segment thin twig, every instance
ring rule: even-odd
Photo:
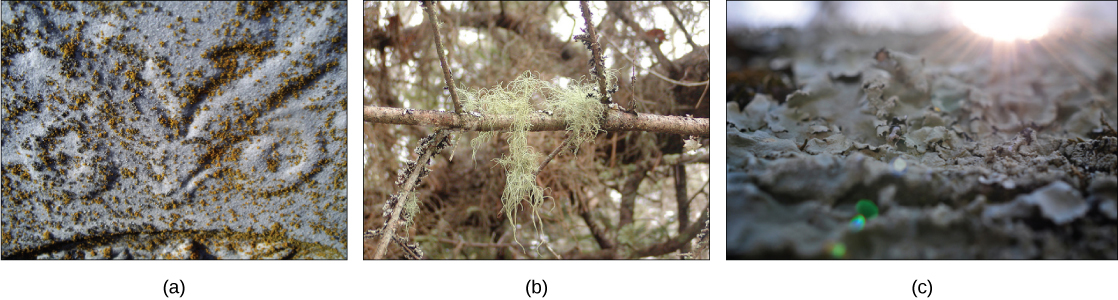
[[[618,257],[619,252],[615,249],[602,249],[598,251],[589,253],[580,253],[576,255],[569,256],[568,259],[615,259],[619,258],[626,259],[631,259],[668,254],[680,249],[684,243],[688,243],[698,235],[703,229],[708,227],[709,211],[710,204],[708,203],[701,216],[688,226],[687,229],[678,235],[660,243],[647,246],[643,248],[634,250],[628,253],[628,257]]]
[[[415,260],[422,259],[423,255],[410,247],[405,239],[401,237],[397,236],[393,238],[393,241],[403,249],[408,259]]]
[[[650,73],[668,82],[679,85],[691,87],[696,86],[707,85],[709,84],[709,80],[701,82],[693,82],[679,81],[671,79],[651,69],[645,69]],[[618,51],[614,51],[620,53],[635,66],[639,66],[639,63],[624,52]],[[612,43],[612,41],[606,41],[616,49],[619,48],[617,45]]]
[[[439,26],[439,22],[434,13],[430,7],[433,3],[428,4],[429,1],[423,1],[421,5],[429,18],[435,29],[434,34],[436,47],[439,57],[445,80],[453,101],[456,114],[463,114],[463,109],[456,91],[454,80],[441,42],[441,36]]]
[[[687,202],[690,203],[699,195],[702,194],[708,194],[705,191],[710,182],[708,179],[707,181],[705,181],[703,186],[702,186],[691,196],[689,198]],[[709,198],[709,193],[708,195],[708,200]]]
[[[542,246],[546,248],[555,258],[560,260],[563,259],[562,256],[557,253],[550,247],[550,243],[546,242],[543,242]]]
[[[703,91],[700,97],[695,106],[695,109],[698,109],[703,102],[704,97],[705,99],[706,94],[709,89],[710,86],[708,85],[706,86],[705,86]]]
[[[664,55],[655,39],[649,36],[644,34],[645,32],[633,18],[625,13],[623,4],[619,3],[609,2],[610,10],[613,13],[635,32],[636,32],[638,37],[645,42],[659,62],[660,63],[668,68],[670,74],[678,71],[678,66]]]
[[[652,74],[666,81],[677,85],[690,87],[706,85],[709,84],[709,80],[704,81],[700,82],[687,82],[674,80],[669,78],[654,71],[649,70],[651,74]]]
[[[595,74],[598,79],[598,83],[601,97],[601,102],[604,104],[609,104],[605,79],[604,66],[602,66],[602,50],[600,45],[598,42],[598,38],[595,27],[592,23],[591,13],[589,9],[588,1],[580,1],[580,4],[582,15],[585,21],[586,31],[588,35],[584,37],[587,40],[592,52],[592,62],[595,70]]]
[[[504,243],[483,243],[469,242],[461,240],[455,240],[444,238],[438,238],[438,241],[442,243],[460,245],[469,247],[488,248],[518,247],[518,244]]]
[[[684,34],[686,38],[688,43],[695,49],[699,49],[700,48],[697,44],[693,42],[692,37],[687,31],[683,23],[675,11],[675,7],[673,1],[663,1],[666,8],[671,15],[675,21],[677,25]]]
[[[562,143],[549,154],[539,167],[534,173],[533,176],[537,176],[542,170],[561,150],[565,148],[574,137],[574,135],[568,133],[568,137],[564,139]]]

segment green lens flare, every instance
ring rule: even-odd
[[[845,257],[846,251],[845,245],[842,243],[837,243],[832,246],[831,251],[831,255],[836,259],[841,259]]]
[[[860,214],[859,214],[851,220],[850,225],[851,229],[856,232],[857,232],[863,229],[865,225],[866,220],[864,216]]]
[[[868,220],[875,218],[878,214],[878,209],[876,205],[871,201],[865,199],[861,199],[856,204],[856,211],[863,216]]]

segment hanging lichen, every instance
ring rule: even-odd
[[[502,116],[513,118],[512,128],[506,133],[509,154],[494,160],[506,170],[506,184],[502,196],[503,209],[512,223],[516,223],[516,214],[521,200],[527,200],[532,215],[536,215],[539,206],[545,198],[543,189],[536,184],[536,171],[544,155],[528,144],[528,133],[531,128],[530,117],[538,111],[531,101],[534,94],[542,92],[547,100],[542,104],[546,109],[554,111],[554,115],[564,120],[568,125],[567,129],[572,136],[572,145],[576,148],[583,143],[591,140],[600,130],[600,120],[606,107],[600,103],[600,93],[595,89],[596,83],[587,83],[580,80],[571,83],[564,87],[539,79],[527,71],[516,79],[504,86],[498,86],[487,89],[460,88],[464,109],[471,112],[478,112],[487,117]],[[479,147],[485,147],[485,142],[496,136],[496,131],[480,132],[471,142],[474,155]],[[608,73],[607,80],[615,81],[616,77],[612,71]]]

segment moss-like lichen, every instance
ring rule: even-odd
[[[403,218],[405,221],[405,227],[409,227],[413,224],[414,216],[418,214],[419,207],[418,204],[418,199],[413,191],[408,193],[403,197],[404,203],[402,204],[403,210]]]
[[[573,137],[572,143],[576,149],[580,145],[593,139],[595,135],[601,131],[600,120],[606,108],[599,100],[602,96],[595,83],[591,82],[584,82],[580,80],[572,83],[564,88],[549,84],[547,89],[549,93],[547,107],[562,118],[568,124],[567,129]],[[616,72],[612,70],[606,70],[606,76],[607,86],[616,81]]]
[[[520,201],[527,200],[532,214],[536,215],[538,209],[544,198],[544,190],[536,184],[536,171],[544,155],[528,144],[527,135],[531,128],[530,116],[537,111],[532,101],[533,96],[540,92],[546,99],[543,106],[565,121],[575,149],[583,143],[592,140],[597,133],[601,131],[600,122],[606,108],[600,101],[602,95],[596,88],[596,82],[577,80],[564,87],[541,79],[527,71],[516,79],[504,86],[478,89],[460,88],[464,109],[468,111],[476,111],[488,116],[508,116],[513,118],[513,126],[506,134],[510,154],[494,160],[507,171],[505,188],[502,195],[503,209],[514,225]],[[479,132],[471,142],[474,152],[487,141],[496,136],[497,131]],[[616,73],[610,70],[607,74],[607,81],[611,82],[616,81]]]

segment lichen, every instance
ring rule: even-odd
[[[540,79],[529,70],[504,86],[474,89],[466,87],[459,88],[463,101],[463,107],[466,111],[479,112],[487,117],[506,116],[513,118],[512,128],[505,133],[509,154],[494,160],[506,170],[506,184],[502,196],[503,210],[514,224],[520,201],[527,200],[532,215],[536,215],[539,206],[545,198],[544,190],[536,184],[536,171],[544,155],[528,143],[528,133],[531,128],[530,118],[538,111],[532,101],[539,92],[546,99],[542,106],[564,120],[576,151],[579,145],[592,140],[597,133],[601,132],[600,124],[606,108],[600,101],[602,95],[596,88],[596,82],[580,80],[573,81],[565,87]],[[479,132],[471,142],[473,159],[477,149],[497,135],[496,131]],[[615,71],[608,71],[607,81],[616,81]]]

